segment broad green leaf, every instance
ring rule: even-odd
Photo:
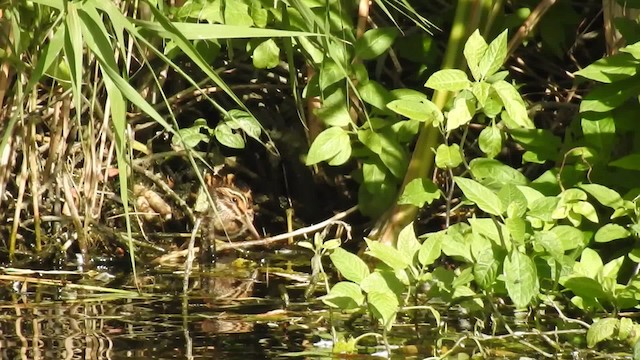
[[[512,238],[513,242],[517,245],[524,245],[525,240],[526,228],[526,224],[524,218],[514,217],[510,217],[505,220],[505,225],[508,231]]]
[[[562,258],[564,254],[564,249],[561,241],[554,232],[545,231],[535,233],[535,240],[537,244],[541,246],[558,262],[562,262]]]
[[[240,0],[225,0],[224,13],[224,18],[225,24],[232,25],[240,26],[249,27],[253,26],[253,20],[249,14],[249,7],[245,3]]]
[[[398,200],[398,204],[410,204],[419,207],[423,207],[425,203],[431,204],[436,199],[441,198],[441,192],[437,185],[433,183],[430,179],[424,178],[419,178],[411,181],[405,188],[402,194]]]
[[[412,264],[415,256],[419,250],[421,246],[417,239],[413,226],[413,222],[402,229],[398,237],[397,245],[397,249],[405,258],[408,263]]]
[[[484,248],[474,255],[475,259],[475,263],[473,265],[473,272],[475,281],[481,288],[486,290],[494,286],[497,276],[499,264],[491,247]]]
[[[579,201],[571,206],[571,210],[583,216],[590,221],[594,223],[598,223],[599,221],[597,213],[595,209],[591,203],[584,201]]]
[[[535,127],[528,115],[525,104],[520,95],[513,85],[503,80],[492,83],[492,87],[500,97],[507,113],[513,122],[522,128],[531,129]]]
[[[380,28],[367,30],[362,37],[356,40],[355,47],[355,56],[364,60],[371,60],[381,55],[390,48],[398,34],[397,28],[388,27],[386,28]]]
[[[506,59],[507,53],[507,30],[505,30],[492,41],[484,53],[478,65],[478,70],[482,80],[498,71]]]
[[[457,91],[469,88],[471,84],[465,72],[458,69],[444,69],[436,72],[430,76],[425,85],[426,87],[441,91]]]
[[[397,312],[399,308],[399,302],[396,295],[390,291],[373,291],[367,294],[367,301],[374,316],[380,320],[384,326],[390,326],[395,318]]]
[[[372,158],[374,159],[367,159],[363,160],[362,169],[363,180],[363,184],[369,192],[374,193],[378,193],[382,190],[381,188],[385,182],[387,177],[387,173],[385,170],[384,164],[378,159]]]
[[[616,135],[616,131],[614,119],[610,116],[607,116],[599,120],[592,120],[582,119],[581,124],[585,142],[589,145],[600,151],[607,160],[610,156],[609,153],[615,141]]]
[[[369,249],[366,254],[374,257],[383,262],[390,267],[395,270],[403,270],[407,268],[410,264],[400,252],[394,247],[389,245],[383,244],[377,241],[370,240],[365,238],[365,240]]]
[[[214,131],[214,135],[219,142],[224,145],[231,148],[242,149],[245,145],[244,139],[241,134],[235,131],[230,127],[228,122],[224,122],[217,125]]]
[[[582,100],[580,107],[580,112],[606,112],[616,108],[621,105],[630,98],[640,93],[640,80],[637,75],[630,78],[597,87],[590,91],[588,95]]]
[[[344,310],[357,308],[363,304],[365,299],[359,286],[355,283],[342,281],[335,284],[327,295],[322,297],[321,299],[326,305]]]
[[[325,97],[321,107],[316,110],[316,114],[325,124],[329,126],[344,127],[349,125],[352,120],[347,105],[345,92],[343,88],[339,88]]]
[[[474,99],[468,99],[463,96],[458,96],[454,101],[454,105],[448,114],[446,124],[446,131],[449,132],[469,123],[471,121],[475,111]]]
[[[388,127],[380,131],[381,150],[378,154],[384,164],[397,179],[401,179],[403,178],[409,163],[409,155],[405,147],[397,141],[394,133]]]
[[[623,206],[623,200],[621,196],[615,191],[604,186],[599,184],[583,184],[579,187],[587,192],[602,204],[613,209],[619,208]]]
[[[640,170],[640,154],[631,154],[611,162],[610,161],[609,166],[611,166],[629,170]]]
[[[536,268],[534,262],[526,255],[514,249],[505,259],[503,273],[508,294],[517,308],[525,308],[539,292],[539,285]]]
[[[358,92],[362,98],[362,100],[371,105],[381,110],[385,110],[388,104],[393,101],[394,97],[384,86],[374,80],[370,80],[364,83],[357,83]]]
[[[582,252],[579,262],[574,265],[574,271],[579,274],[584,275],[590,278],[595,279],[602,269],[604,265],[603,266],[602,260],[598,254],[595,250],[589,248],[585,248]]]
[[[429,123],[432,122],[441,123],[444,118],[442,113],[435,104],[426,99],[420,99],[408,98],[406,99],[400,99],[392,101],[386,105],[387,107],[394,112],[411,119]]]
[[[580,230],[574,227],[566,225],[559,225],[550,230],[550,231],[556,235],[562,245],[564,251],[571,250],[585,245],[584,236]]]
[[[622,80],[632,76],[636,75],[640,62],[631,55],[627,53],[618,53],[618,54],[606,57],[599,60],[573,74],[604,83],[609,83]]]
[[[602,274],[606,281],[607,279],[611,280],[612,284],[616,284],[620,269],[621,268],[625,258],[625,256],[621,256],[617,258],[610,261],[604,265],[603,269]],[[611,290],[613,289],[608,289]]]
[[[517,170],[495,159],[481,158],[477,158],[472,160],[469,165],[474,178],[486,184],[495,183],[500,187],[510,183],[516,185],[527,185],[528,181],[526,177]]]
[[[476,82],[472,84],[471,92],[475,97],[479,105],[479,108],[484,108],[490,93],[491,93],[491,84],[484,82]]]
[[[562,285],[570,290],[577,296],[587,299],[602,299],[606,298],[606,294],[602,287],[601,283],[598,281],[588,277],[576,276],[577,277],[572,277],[562,282]]]
[[[560,200],[556,197],[542,197],[535,200],[530,204],[530,210],[527,215],[541,220],[545,222],[552,222],[553,220],[552,214],[554,210],[557,206]]]
[[[597,231],[595,235],[595,241],[600,243],[605,242],[609,242],[614,240],[627,238],[632,235],[628,230],[621,226],[617,224],[606,224]]]
[[[268,39],[260,44],[254,49],[253,54],[253,64],[255,68],[262,69],[270,69],[275,67],[279,65],[280,59],[280,50],[279,48],[273,39]]]
[[[454,177],[456,183],[461,189],[466,197],[477,205],[482,210],[490,214],[499,216],[502,212],[502,204],[498,196],[489,189],[474,180],[460,177]]]
[[[420,248],[418,255],[418,259],[420,263],[424,266],[428,266],[434,263],[441,255],[442,243],[444,237],[444,233],[438,233],[431,236],[424,240]]]
[[[377,270],[368,275],[360,284],[360,288],[367,293],[379,291],[391,292],[395,294],[402,294],[406,289],[406,287],[392,271],[381,271]]]
[[[597,320],[594,324],[592,324],[587,333],[587,344],[589,348],[592,348],[600,342],[606,340],[612,340],[616,330],[619,324],[619,320],[616,318],[606,318]]]
[[[495,126],[491,125],[492,126],[488,126],[482,130],[479,136],[479,147],[489,158],[493,158],[501,152],[502,148],[502,135],[499,129]]]
[[[455,144],[448,146],[444,144],[440,144],[437,149],[435,158],[436,166],[441,169],[454,168],[462,163],[462,157],[459,145]]]
[[[319,84],[321,89],[326,90],[330,86],[341,80],[345,79],[347,75],[344,69],[331,59],[326,58],[323,62],[319,70]],[[340,97],[343,97],[342,92]]]
[[[509,129],[509,132],[513,139],[523,146],[528,151],[535,155],[537,160],[543,162],[547,160],[554,160],[558,158],[560,153],[559,149],[562,141],[559,137],[554,135],[551,131],[544,129],[526,129],[519,128],[515,129]]]
[[[509,217],[523,217],[528,207],[527,199],[524,195],[514,184],[508,183],[498,192],[498,196],[502,202],[503,210],[506,211],[511,207],[513,216]]]
[[[475,80],[479,81],[482,77],[482,75],[479,68],[479,64],[488,47],[486,42],[477,29],[471,34],[465,45],[463,52],[464,55],[470,70]]]
[[[369,269],[362,259],[361,259],[356,255],[349,252],[341,248],[335,248],[329,257],[336,268],[345,279],[352,281],[358,284],[367,276],[369,275]]]
[[[344,151],[345,143],[349,146],[349,136],[346,131],[339,127],[330,127],[319,134],[310,147],[306,162],[307,165],[312,165],[332,158],[342,151]]]

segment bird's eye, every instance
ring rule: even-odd
[[[234,196],[233,198],[232,196],[232,201],[237,204],[239,200],[238,198]]]

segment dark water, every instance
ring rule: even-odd
[[[328,312],[326,307],[316,298],[324,292],[305,297],[309,279],[307,265],[309,253],[285,252],[252,255],[258,262],[238,264],[227,261],[223,268],[195,269],[190,278],[188,296],[183,295],[183,273],[180,264],[143,268],[138,275],[141,293],[136,292],[131,273],[121,275],[101,286],[132,291],[127,293],[111,293],[98,289],[64,286],[68,284],[92,286],[100,285],[100,269],[62,274],[43,273],[17,276],[15,270],[6,270],[0,280],[0,353],[3,359],[239,359],[332,358],[330,344],[332,323],[337,327],[339,336],[356,336],[370,332],[383,332],[370,317]],[[541,336],[530,336],[535,331],[526,320],[520,324],[510,316],[512,329],[529,334],[518,337],[490,337],[493,319],[466,314],[455,307],[441,305],[438,309],[442,316],[439,328],[429,311],[399,317],[398,323],[389,334],[389,343],[397,346],[392,349],[393,359],[422,359],[454,349],[449,359],[485,358],[490,359],[535,359],[552,357],[565,359],[630,358],[630,349],[623,347],[612,349],[586,349],[583,330],[568,334],[556,333],[545,336],[557,344],[555,348]],[[358,354],[345,357],[359,359],[374,359],[385,354],[381,341],[369,337],[359,343]],[[535,325],[545,331],[557,330],[556,317],[551,316]],[[37,282],[44,279],[67,280],[56,286]],[[25,283],[24,276],[32,279]]]

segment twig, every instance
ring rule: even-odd
[[[325,220],[317,224],[313,225],[290,232],[284,233],[279,235],[258,240],[238,242],[239,243],[225,243],[217,246],[217,250],[220,251],[231,249],[237,249],[258,246],[263,246],[285,240],[287,240],[292,237],[303,235],[321,230],[330,225],[337,222],[351,214],[357,210],[358,206],[356,205]],[[185,256],[188,254],[188,250],[182,250],[173,252],[155,259],[151,262],[154,264],[160,264],[176,258]],[[199,252],[199,248],[194,248],[194,252]]]
[[[538,3],[536,8],[531,12],[529,16],[526,20],[520,27],[515,35],[511,39],[508,44],[508,55],[510,56],[515,50],[535,27],[542,17],[548,10],[552,6],[553,6],[556,0],[543,0]]]

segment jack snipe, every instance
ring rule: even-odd
[[[228,174],[224,176],[216,175],[207,177],[208,190],[211,195],[215,205],[215,209],[209,209],[204,219],[205,229],[206,232],[205,237],[209,237],[209,240],[214,241],[214,239],[226,239],[231,240],[249,236],[250,235],[259,240],[260,236],[253,224],[254,217],[253,202],[251,190],[237,182],[233,174]]]

